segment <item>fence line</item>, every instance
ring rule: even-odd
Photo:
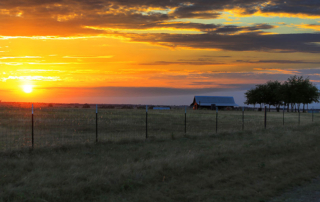
[[[98,105],[96,105],[96,144],[98,141]]]
[[[179,110],[171,110],[165,111],[151,110],[149,113],[146,105],[145,118],[143,122],[143,115],[139,109],[122,109],[116,110],[112,109],[100,110],[96,104],[95,117],[89,114],[90,109],[75,109],[53,108],[35,109],[32,103],[31,114],[31,130],[28,134],[28,109],[10,108],[12,109],[0,108],[0,150],[17,149],[27,147],[32,148],[46,146],[54,146],[68,144],[74,144],[107,141],[114,141],[136,139],[163,138],[191,135],[212,135],[212,123],[214,123],[215,133],[226,131],[244,131],[246,125],[248,125],[245,130],[262,128],[260,124],[262,122],[265,128],[274,126],[278,126],[282,117],[282,126],[289,125],[312,123],[315,117],[314,109],[311,110],[311,123],[308,117],[308,113],[299,114],[293,113],[285,113],[286,108],[283,106],[283,112],[281,117],[281,113],[267,113],[267,106],[264,110],[264,116],[262,117],[260,112],[254,112],[246,111],[244,107],[240,108],[241,114],[237,111],[219,111],[216,106],[216,116],[209,110],[189,110],[185,107],[184,114]],[[143,128],[145,125],[145,137],[142,138]],[[95,139],[93,137],[95,129]],[[297,122],[294,121],[296,116]]]
[[[32,106],[32,149],[34,149],[34,112],[33,103]]]
[[[148,105],[146,105],[146,140],[148,137]]]

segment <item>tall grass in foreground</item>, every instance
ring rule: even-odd
[[[34,109],[34,147],[36,148],[76,144],[94,143],[96,139],[96,122],[95,109],[55,108],[44,107]],[[126,140],[145,140],[146,136],[146,114],[144,109],[99,109],[98,118],[98,141],[114,141],[114,142]],[[31,109],[12,107],[0,107],[0,151],[22,149],[31,147]],[[181,137],[185,136],[185,120],[184,109],[174,109],[169,111],[149,110],[148,115],[148,137],[151,139],[169,139]],[[194,110],[188,109],[187,114],[187,136],[208,136],[216,133],[216,112],[209,110]],[[238,132],[242,130],[242,111],[219,111],[218,116],[218,133],[229,132]],[[244,122],[244,129],[254,131],[264,128],[264,112],[250,111],[245,111]],[[282,113],[270,112],[267,118],[267,127],[271,128],[275,127],[282,128]],[[290,127],[298,124],[299,113],[285,113],[285,127]],[[309,113],[300,113],[300,125],[310,124],[313,116]],[[320,114],[314,114],[314,122],[320,122]]]
[[[285,190],[294,186],[301,185],[320,175],[320,145],[319,124],[309,124],[302,126],[294,126],[286,128],[273,128],[264,130],[229,132],[222,132],[216,135],[183,137],[172,140],[150,140],[146,142],[125,142],[53,148],[54,149],[44,148],[31,151],[9,152],[0,154],[0,201],[137,201],[141,202],[148,201],[213,201],[260,202],[267,201],[280,194]]]

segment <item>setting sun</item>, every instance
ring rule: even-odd
[[[0,0],[0,99],[4,102],[91,103],[118,104],[122,103],[133,104],[188,105],[195,95],[226,96],[235,96],[236,103],[242,106],[246,102],[244,93],[258,84],[263,84],[270,80],[282,82],[295,75],[306,77],[320,88],[320,5],[319,0],[306,0],[302,1],[292,0],[281,1],[277,0],[223,1],[214,0],[210,1],[189,0],[161,1],[157,0],[139,1],[109,0],[93,1],[89,0],[71,1]]]
[[[23,85],[23,91],[26,93],[31,93],[33,90],[33,86],[31,85]]]

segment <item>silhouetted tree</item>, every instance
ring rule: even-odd
[[[246,98],[245,104],[253,104],[255,106],[257,104],[261,105],[260,106],[259,111],[261,110],[262,106],[263,102],[264,104],[265,97],[266,91],[265,93],[266,87],[263,85],[256,85],[256,88],[254,89],[249,90],[245,93],[247,100]]]
[[[270,107],[271,105],[276,107],[277,111],[279,112],[280,107],[283,103],[283,101],[281,93],[281,84],[280,82],[276,80],[277,81],[268,81],[266,85],[266,101],[265,101],[269,106],[269,110],[270,112]]]
[[[302,76],[299,77],[295,75],[290,77],[284,82],[282,84],[278,81],[269,81],[265,84],[256,85],[256,88],[248,90],[245,94],[247,99],[245,103],[248,104],[260,104],[260,108],[262,107],[261,105],[264,104],[269,105],[269,112],[271,105],[276,107],[277,111],[279,111],[281,105],[286,105],[289,112],[289,106],[291,106],[291,111],[298,109],[299,112],[301,104],[303,104],[303,111],[305,111],[305,105],[314,102],[319,102],[320,93],[318,89],[315,85],[310,82],[309,78],[304,79]]]

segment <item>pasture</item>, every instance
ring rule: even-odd
[[[257,201],[266,202],[290,188],[305,184],[320,176],[320,164],[316,159],[320,158],[319,114],[315,113],[312,121],[312,113],[301,113],[299,126],[299,113],[285,113],[285,123],[283,127],[283,113],[272,112],[267,114],[267,129],[264,129],[264,112],[245,111],[243,120],[242,111],[218,111],[218,130],[216,134],[216,111],[187,109],[186,134],[185,130],[185,109],[177,109],[162,111],[148,109],[148,138],[146,142],[146,109],[99,109],[98,118],[98,144],[94,144],[96,139],[96,118],[95,109],[52,107],[36,107],[34,111],[34,150],[30,150],[31,146],[31,111],[29,107],[1,106],[0,111],[0,159],[0,201],[147,201],[230,201],[249,202]]]
[[[225,201],[248,202],[266,202],[288,190],[294,187],[307,184],[320,175],[320,148],[319,123],[298,126],[284,127],[273,127],[266,130],[260,129],[253,131],[222,132],[199,136],[178,137],[173,140],[164,140],[150,139],[146,141],[123,141],[60,147],[48,148],[44,147],[33,150],[25,150],[0,153],[0,201],[77,201],[124,201],[140,202],[159,201],[179,201],[183,202],[192,201],[210,201],[221,202]]]
[[[98,130],[98,142],[104,142],[113,141],[111,142],[138,140],[146,140],[146,132],[149,139],[173,139],[186,136],[207,136],[227,132],[251,131],[259,130],[264,128],[264,112],[252,111],[245,111],[243,116],[241,111],[219,111],[216,117],[216,111],[206,110],[193,110],[188,107],[185,121],[185,109],[159,110],[148,109],[148,117],[146,121],[146,109],[99,109],[97,123],[96,120],[96,110],[93,108],[88,109],[39,106],[35,105],[34,114],[34,148],[40,148],[42,147],[92,143],[96,142],[96,126]],[[28,107],[0,106],[0,150],[4,151],[27,148],[31,147],[32,128],[31,103]],[[285,112],[285,125],[283,126],[283,112],[267,112],[267,128],[274,128],[281,129],[299,125],[299,113],[289,113]],[[312,113],[300,113],[300,126],[312,123]],[[314,123],[320,123],[320,113],[314,113]]]

